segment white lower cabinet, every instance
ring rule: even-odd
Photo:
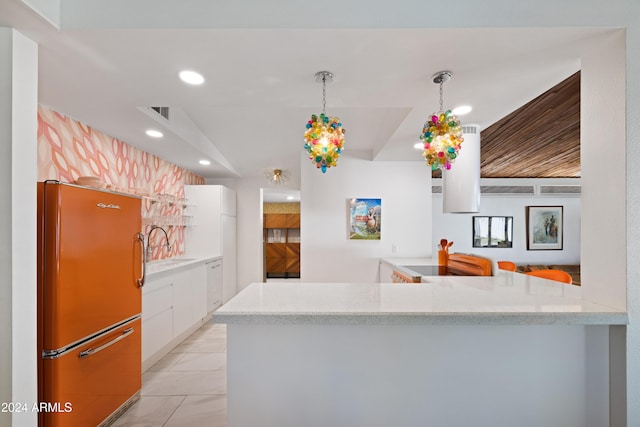
[[[189,288],[192,284],[185,280],[181,280],[174,283],[173,306],[173,335],[175,336],[180,334],[186,330],[191,326],[193,318],[192,302],[193,298]]]
[[[143,337],[142,338],[142,356],[143,360],[146,360],[157,352],[161,350],[165,343],[170,342],[173,337],[172,330],[173,321],[171,309],[168,309],[149,319],[143,319],[142,324]]]
[[[379,283],[392,283],[393,266],[387,262],[381,261],[379,263]]]
[[[207,306],[206,308],[208,313],[213,311],[222,305],[223,293],[223,266],[221,258],[206,262],[205,264],[207,268],[206,274],[207,298]]]
[[[181,336],[201,325],[207,314],[207,266],[202,262],[155,274],[148,277],[142,290],[142,352],[143,370],[147,369],[187,336]]]

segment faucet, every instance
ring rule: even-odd
[[[166,246],[167,252],[171,252],[171,246],[168,238],[168,234],[165,229],[159,226],[152,226],[147,236],[147,244],[146,257],[146,261],[149,261],[151,257],[153,247],[150,244],[150,237],[152,233],[155,229],[159,229],[163,231],[165,235],[166,239]]]

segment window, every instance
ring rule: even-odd
[[[497,217],[483,216],[473,216],[473,247],[512,248],[513,217],[495,216]]]

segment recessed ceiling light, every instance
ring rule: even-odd
[[[204,81],[204,77],[200,74],[194,71],[188,70],[184,70],[179,73],[179,75],[180,79],[186,83],[193,85],[199,85],[203,83]]]
[[[467,114],[472,111],[472,107],[467,105],[462,105],[464,106],[460,106],[453,109],[452,112],[455,115],[463,115]]]
[[[146,131],[146,133],[147,135],[153,138],[159,138],[163,137],[163,133],[159,131],[151,129],[150,129]]]
[[[211,164],[211,162],[209,160],[203,159],[199,161],[200,164],[206,166]]]
[[[285,198],[288,200],[294,200],[294,196],[290,195],[289,195]]]
[[[422,142],[419,142],[415,143],[413,147],[416,149],[423,149],[424,147],[424,143]]]

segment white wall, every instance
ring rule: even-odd
[[[36,199],[37,164],[36,148],[38,48],[35,43],[16,31],[0,27],[0,122],[0,202],[3,207],[0,224],[0,344],[0,402],[25,402],[31,404],[37,401],[36,287]],[[12,413],[1,411],[0,416],[0,425],[24,426],[35,425],[37,413]]]
[[[445,238],[450,241],[454,241],[451,252],[469,253],[489,258],[494,261],[503,260],[513,261],[517,264],[580,264],[580,210],[581,204],[579,196],[563,198],[557,196],[539,197],[491,196],[481,196],[480,212],[472,214],[446,214],[442,212],[442,195],[433,195],[433,234],[432,247],[435,249],[441,238]],[[563,250],[527,250],[526,237],[526,206],[563,206]],[[513,248],[473,248],[472,243],[472,216],[513,216]]]
[[[379,258],[383,257],[406,256],[431,256],[431,182],[430,169],[421,162],[374,162],[346,155],[341,156],[337,167],[330,168],[324,175],[309,163],[306,153],[302,153],[301,188],[301,280],[308,282],[373,282],[377,280]],[[348,209],[347,201],[352,198],[382,198],[381,241],[348,240]]]
[[[583,237],[582,256],[584,267],[580,274],[585,281],[585,297],[619,309],[627,309],[626,249],[621,240],[626,233],[625,191],[625,98],[625,32],[619,31],[601,40],[583,55],[581,78],[581,157],[582,161],[583,207],[582,222]],[[603,153],[609,165],[603,166]],[[606,117],[606,125],[601,124],[602,117]]]
[[[0,202],[4,206],[3,213],[0,217],[0,343],[0,379],[0,402],[12,402],[12,349],[10,344],[12,340],[11,306],[12,284],[11,262],[12,258],[11,235],[11,185],[0,185]],[[12,81],[11,67],[12,63],[12,33],[10,29],[0,28],[0,91],[3,95],[0,99],[0,181],[5,182],[10,182],[11,176],[11,165],[12,133],[11,129],[12,111],[11,105]],[[0,425],[10,425],[11,414],[0,413]]]

